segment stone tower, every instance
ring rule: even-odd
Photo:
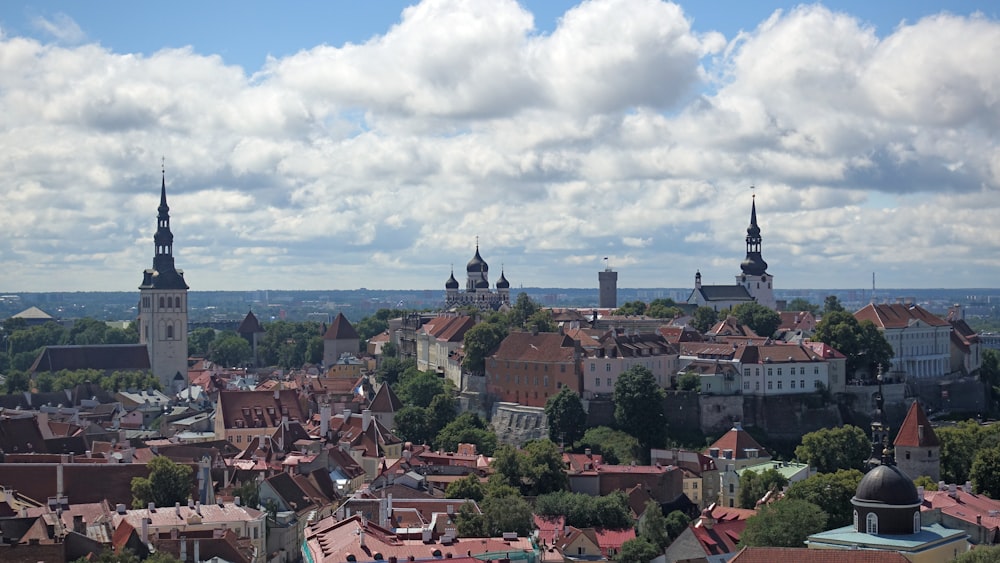
[[[157,228],[154,238],[155,251],[152,268],[144,270],[142,283],[139,287],[140,293],[138,322],[140,343],[146,345],[153,375],[158,378],[165,393],[169,394],[187,387],[188,349],[187,335],[188,315],[188,288],[182,271],[175,268],[172,252],[173,236],[170,227],[169,208],[167,204],[164,174],[161,180],[161,195],[157,219]]]
[[[617,283],[618,273],[609,267],[604,270],[598,272],[599,284],[599,308],[617,308]]]

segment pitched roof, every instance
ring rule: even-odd
[[[359,335],[351,324],[341,312],[336,316],[323,336],[323,340],[342,340],[359,339]]]
[[[926,511],[938,509],[943,513],[968,523],[978,525],[988,529],[997,530],[1000,526],[1000,500],[991,499],[983,495],[966,492],[957,486],[955,496],[948,490],[930,491],[925,491],[922,503],[921,510]]]
[[[511,332],[502,342],[497,350],[492,356],[499,360],[511,360],[541,362],[573,362],[576,350],[576,341],[566,335],[558,333],[547,333]]]
[[[731,559],[729,563],[773,563],[777,561],[796,561],[812,563],[908,563],[908,559],[898,552],[892,551],[863,549],[855,550],[839,550],[773,547],[745,547]]]
[[[920,321],[928,325],[940,327],[949,326],[948,322],[917,305],[896,303],[897,304],[869,304],[853,314],[858,321],[868,320],[874,323],[877,327],[893,329],[908,327],[911,322]]]
[[[400,410],[404,407],[403,403],[393,391],[388,383],[386,383],[380,386],[368,407],[372,412],[383,413],[393,413]]]
[[[703,285],[698,289],[693,290],[700,293],[704,301],[710,302],[713,301],[753,301],[754,299],[742,285]]]
[[[224,428],[239,428],[237,421],[242,420],[243,428],[275,428],[280,425],[283,414],[287,412],[290,420],[305,421],[307,418],[298,399],[296,391],[292,390],[282,390],[278,391],[221,391],[218,396],[219,412],[223,419]]]
[[[929,421],[919,403],[915,401],[911,405],[895,439],[894,446],[915,447],[937,447],[941,445]]]
[[[718,448],[722,452],[726,450],[732,450],[736,459],[742,459],[746,458],[746,450],[757,450],[766,454],[766,450],[746,431],[740,426],[736,426],[731,429],[710,446],[704,452],[707,456],[710,449]]]
[[[31,368],[32,372],[88,369],[107,370],[150,370],[150,363],[146,344],[110,344],[108,345],[82,345],[46,346],[36,359]]]
[[[451,315],[442,315],[430,320],[422,326],[419,330],[433,337],[437,340],[445,342],[462,342],[467,331],[475,325],[474,318],[464,315],[457,316]]]
[[[11,318],[22,318],[28,320],[54,320],[54,318],[37,307],[32,306],[12,316]]]
[[[719,555],[735,552],[742,533],[746,526],[746,520],[717,521],[713,526],[693,526],[689,528],[701,547],[705,555]]]
[[[257,318],[250,310],[237,329],[237,334],[246,334],[261,333],[265,332]]]

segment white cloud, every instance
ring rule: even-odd
[[[40,17],[35,17],[32,21],[33,26],[61,43],[68,44],[77,44],[82,42],[86,39],[86,35],[76,22],[69,16],[63,13],[55,13],[51,19]]]
[[[750,200],[748,187],[755,184],[766,259],[780,287],[859,286],[875,268],[899,270],[898,285],[990,285],[1000,273],[1000,220],[997,88],[1000,22],[983,17],[936,16],[898,27],[883,37],[852,16],[815,5],[779,12],[728,42],[713,30],[695,30],[680,6],[652,0],[590,0],[568,11],[551,34],[537,31],[532,14],[514,2],[428,0],[404,11],[398,24],[362,44],[324,45],[272,60],[256,76],[188,48],[161,50],[149,56],[114,52],[99,45],[0,36],[0,266],[6,271],[4,290],[134,289],[134,277],[151,259],[161,155],[165,157],[177,260],[195,289],[246,289],[256,287],[441,287],[452,265],[468,260],[479,235],[483,256],[517,285],[596,285],[595,271],[609,255],[629,286],[690,286],[696,269],[717,282],[731,279],[743,255]],[[935,261],[930,273],[919,260]]]

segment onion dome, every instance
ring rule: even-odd
[[[503,270],[499,279],[496,284],[497,289],[509,289],[510,285],[509,281],[505,277]]]
[[[852,502],[877,503],[889,506],[917,506],[920,502],[916,487],[907,475],[894,465],[879,465],[866,474],[859,483]]]
[[[467,272],[470,273],[488,272],[488,266],[481,256],[479,250],[478,244],[477,243],[475,255],[467,264]]]
[[[459,282],[455,279],[453,271],[450,276],[445,285],[446,289],[459,289]]]
[[[478,281],[477,281],[475,285],[476,289],[489,289],[489,283],[486,279],[482,279]]]
[[[764,275],[768,266],[761,256],[761,243],[762,241],[756,215],[755,198],[752,204],[751,216],[746,238],[747,252],[746,257],[740,266],[744,275],[760,276]]]

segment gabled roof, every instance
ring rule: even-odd
[[[261,333],[265,332],[257,318],[250,310],[237,329],[237,334],[246,334]]]
[[[895,439],[894,446],[915,447],[940,447],[940,443],[929,421],[919,403],[915,401],[911,405]]]
[[[767,456],[766,450],[746,431],[740,426],[736,426],[731,429],[710,446],[704,452],[707,456],[710,450],[717,448],[722,452],[726,450],[732,450],[734,453],[734,459],[747,459],[746,450],[756,450]]]
[[[455,316],[453,315],[442,315],[430,320],[422,326],[419,330],[435,338],[436,340],[444,342],[463,342],[464,336],[467,331],[475,325],[475,321],[472,317],[464,315]]]
[[[11,318],[20,318],[28,320],[54,320],[54,318],[37,307],[32,306],[12,316]]]
[[[39,355],[30,369],[30,372],[92,369],[101,370],[150,370],[150,363],[147,349],[145,344],[112,344],[108,345],[82,345],[46,346]]]
[[[803,325],[811,326],[816,324],[815,318],[810,311],[779,311],[780,321],[779,329],[796,329]]]
[[[703,285],[699,288],[693,291],[699,293],[704,301],[708,302],[717,301],[752,301],[754,300],[743,285]]]
[[[315,506],[315,502],[309,496],[289,473],[280,472],[264,480],[284,500],[286,505],[296,512],[300,512]]]
[[[742,325],[736,317],[728,316],[714,325],[707,333],[718,336],[734,336],[754,338],[759,337],[749,326]]]
[[[920,321],[930,326],[941,327],[950,326],[947,321],[914,304],[869,304],[853,314],[859,322],[866,320],[873,322],[878,327],[885,329],[898,329],[908,327],[911,322]]]
[[[306,416],[298,399],[296,391],[292,390],[282,390],[278,391],[220,391],[218,398],[219,412],[223,420],[224,427],[228,429],[239,428],[275,428],[280,425],[283,413],[287,412],[290,420],[306,421]],[[243,427],[238,425],[237,420],[242,420]]]
[[[388,383],[386,383],[380,386],[368,407],[372,412],[379,413],[393,413],[398,411],[404,407],[403,403],[393,391]]]
[[[323,340],[355,340],[359,339],[358,334],[342,312],[336,316],[323,336]]]

